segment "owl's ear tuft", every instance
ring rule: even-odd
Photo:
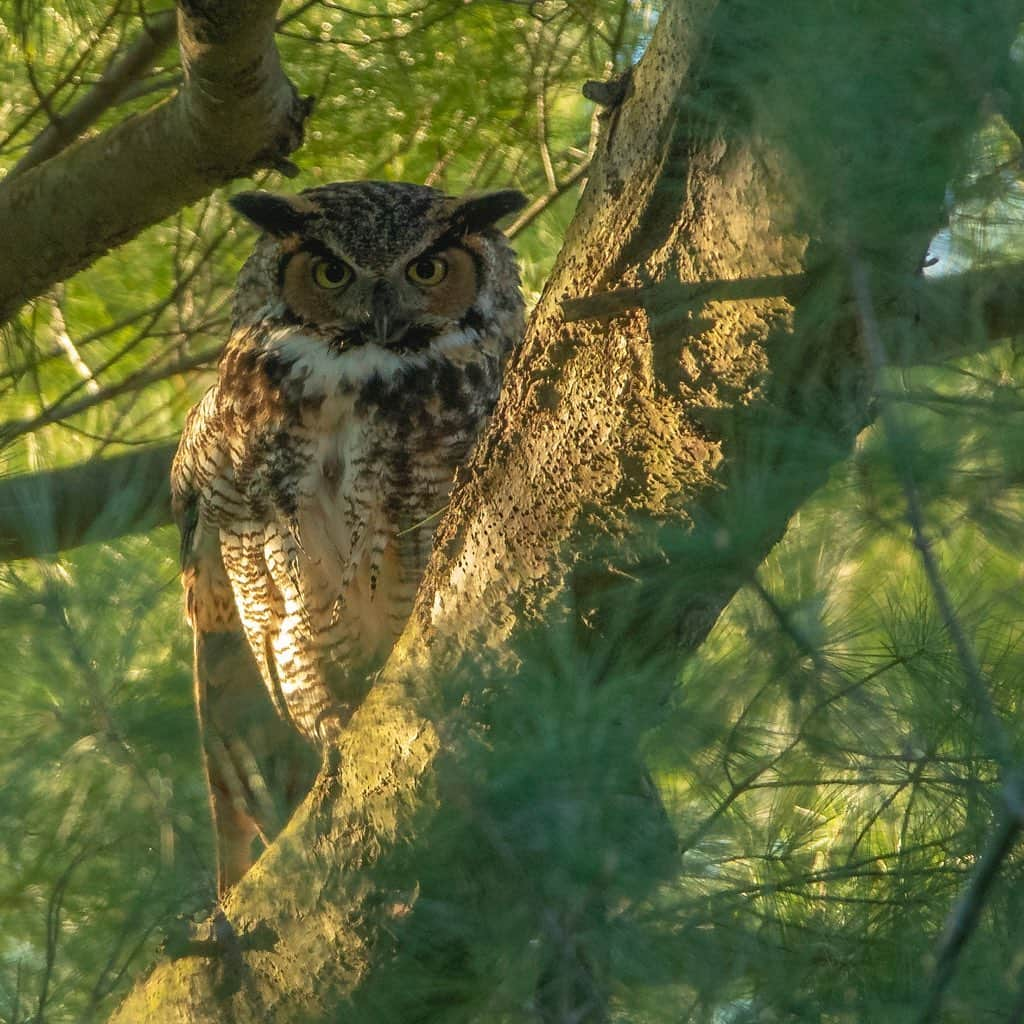
[[[474,233],[491,226],[498,220],[523,208],[527,202],[527,197],[517,190],[507,189],[467,198],[460,201],[451,213],[452,224],[463,233]]]
[[[250,191],[237,194],[229,199],[229,204],[258,228],[275,237],[283,237],[299,233],[304,227],[313,209],[311,204],[300,196],[287,196],[264,191]]]

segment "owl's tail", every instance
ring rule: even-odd
[[[272,841],[312,782],[317,761],[312,751],[280,717],[272,706],[243,631],[195,631],[195,695],[216,841],[218,893],[220,897],[246,873],[253,861],[254,840],[259,838],[265,845]]]

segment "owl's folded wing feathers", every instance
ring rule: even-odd
[[[219,522],[238,513],[242,500],[234,486],[224,432],[217,413],[217,390],[214,386],[189,415],[171,471],[172,503],[181,534],[181,566],[188,618],[193,629],[195,698],[215,829],[218,893],[222,895],[243,876],[253,861],[252,842],[257,836],[267,843],[279,830],[298,796],[308,788],[313,764],[294,731],[286,726],[272,706],[238,614],[234,593],[223,563]]]

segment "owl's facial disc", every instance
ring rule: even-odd
[[[281,295],[292,317],[327,337],[342,351],[369,343],[396,349],[423,349],[436,337],[460,328],[460,322],[475,302],[479,285],[477,260],[463,244],[453,244],[439,250],[435,245],[384,268],[366,269],[352,264],[320,242],[307,238],[289,253],[287,245],[282,247],[280,282]]]

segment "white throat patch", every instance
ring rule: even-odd
[[[453,330],[434,338],[427,347],[418,351],[395,351],[370,342],[358,347],[338,352],[331,349],[322,337],[305,333],[300,328],[282,327],[269,331],[264,346],[266,351],[279,353],[292,367],[290,377],[304,381],[304,394],[330,394],[342,388],[357,388],[375,376],[387,381],[405,369],[427,367],[432,356],[475,344],[480,336],[475,329]]]

